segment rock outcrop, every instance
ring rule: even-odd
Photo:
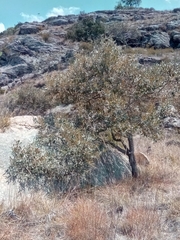
[[[130,9],[98,11],[85,14],[51,17],[40,23],[36,22],[29,23],[27,22],[18,24],[13,28],[8,29],[0,34],[0,87],[9,85],[10,87],[19,82],[39,76],[47,72],[66,68],[70,59],[79,48],[77,42],[71,42],[66,39],[66,34],[69,27],[87,15],[99,20],[105,25],[106,33],[107,35],[111,35],[119,45],[127,45],[131,47],[154,48],[180,48],[180,27],[179,12],[177,8],[172,11],[156,11],[153,9],[134,8],[136,9]]]

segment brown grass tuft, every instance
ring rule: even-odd
[[[68,214],[66,218],[65,217],[66,227],[66,234],[68,238],[68,239],[75,240],[103,240],[108,239],[108,218],[106,212],[100,206],[97,202],[92,200],[86,199],[78,199],[74,205],[68,210]]]

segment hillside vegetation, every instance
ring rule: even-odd
[[[36,36],[37,32],[33,32],[34,45],[28,39],[28,33],[22,34],[27,28],[20,24],[14,29],[13,37],[23,34],[21,41],[31,52],[25,60],[23,54],[18,56],[9,54],[17,50],[12,43],[3,48],[0,61],[3,71],[3,77],[12,78],[16,84],[10,87],[1,86],[1,99],[0,128],[6,132],[11,122],[11,117],[25,115],[37,116],[36,121],[39,131],[33,142],[26,146],[22,143],[16,142],[13,147],[9,166],[5,172],[6,179],[19,185],[21,191],[9,195],[9,201],[0,202],[0,239],[8,240],[13,239],[23,239],[106,240],[127,240],[180,239],[180,128],[178,124],[180,112],[180,62],[178,57],[179,51],[175,48],[163,47],[157,44],[155,48],[128,47],[128,43],[133,42],[132,37],[135,26],[129,28],[121,23],[103,25],[103,21],[81,14],[74,29],[71,20],[65,28],[66,32],[59,45],[72,50],[61,56],[61,62],[53,62],[57,55],[57,50],[49,35],[41,35],[45,43],[38,45]],[[44,49],[44,56],[52,50],[51,60],[54,64],[51,69],[40,69],[41,61],[37,63],[36,69],[31,62],[39,50],[40,55],[39,45]],[[68,17],[63,19],[53,18],[44,21],[44,29],[47,21],[55,32],[56,21],[65,21]],[[22,70],[27,63],[26,73],[14,75],[14,66]],[[23,79],[31,70],[37,74],[33,79],[28,75]],[[123,30],[121,33],[115,34],[120,24]],[[132,8],[123,11],[132,13]],[[38,32],[43,29],[40,23]],[[20,62],[28,59],[29,62]],[[174,125],[170,120],[176,121]],[[5,32],[3,37],[9,34]],[[33,50],[32,46],[38,47]]]

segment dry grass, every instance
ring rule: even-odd
[[[148,156],[150,163],[148,167],[144,167],[140,177],[136,180],[132,179],[127,179],[118,183],[94,189],[88,189],[83,192],[75,192],[69,193],[65,196],[53,196],[50,198],[41,192],[37,193],[19,194],[11,200],[8,204],[2,203],[0,206],[0,239],[6,240],[15,239],[25,240],[40,239],[87,240],[111,240],[124,239],[122,240],[178,239],[179,234],[180,214],[180,151],[179,146],[166,144],[170,139],[178,140],[179,136],[167,133],[162,140],[154,143],[145,138],[138,137],[135,139],[136,151],[140,151]]]
[[[98,240],[102,240],[109,239],[109,234],[110,234],[107,214],[105,211],[95,200],[79,198],[71,207],[69,207],[68,213],[65,218],[66,229],[65,232],[68,239],[73,240],[92,240],[90,239]]]
[[[46,110],[50,108],[51,104],[51,102],[49,96],[44,89],[35,88],[32,84],[25,84],[15,89],[5,96],[5,98],[4,103],[6,107],[12,114],[17,115],[36,115],[43,114]]]
[[[9,114],[2,114],[4,115],[0,115],[0,129],[1,131],[5,131],[5,130],[10,124],[10,118]]]
[[[4,96],[1,96],[0,101],[0,131],[5,131],[5,130],[10,124],[10,114],[8,110],[4,107]]]
[[[123,223],[121,229],[122,234],[132,238],[135,239],[141,239],[146,240],[155,239],[153,238],[159,235],[159,233],[160,217],[157,211],[153,210],[154,209],[149,209],[143,206],[139,206],[141,207],[133,207],[129,209],[128,210]]]

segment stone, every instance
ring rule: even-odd
[[[20,35],[33,34],[37,34],[43,27],[44,26],[39,24],[33,23],[35,24],[31,23],[32,24],[28,23],[26,23],[20,26],[18,34]]]
[[[180,129],[180,118],[174,117],[166,117],[164,120],[164,127],[167,128],[176,128]]]
[[[171,30],[178,29],[180,26],[180,20],[175,20],[177,21],[172,21],[167,23],[166,26],[168,31]]]
[[[151,32],[153,33],[145,34],[146,35],[142,36],[142,40],[141,45],[145,47],[154,47],[155,49],[164,48],[169,48],[170,46],[170,35],[169,37],[168,33],[164,32]]]
[[[127,177],[131,177],[131,173],[130,166],[128,160],[125,155],[124,155],[120,153],[114,149],[106,149],[101,155],[99,160],[98,158],[96,162],[95,161],[95,165],[92,169],[85,177],[85,183],[87,180],[88,185],[93,186],[100,186],[108,184],[114,183]]]
[[[13,66],[9,66],[5,67],[2,69],[2,73],[5,74],[10,78],[15,78],[23,76],[25,74],[31,73],[33,70],[33,66],[26,64],[20,64]]]
[[[170,36],[170,44],[172,48],[180,48],[180,32],[176,31],[173,31]]]
[[[145,57],[142,57],[138,59],[139,63],[144,65],[145,64],[151,64],[149,65],[155,64],[159,64],[164,60],[162,58],[158,57],[149,57],[143,56]]]

